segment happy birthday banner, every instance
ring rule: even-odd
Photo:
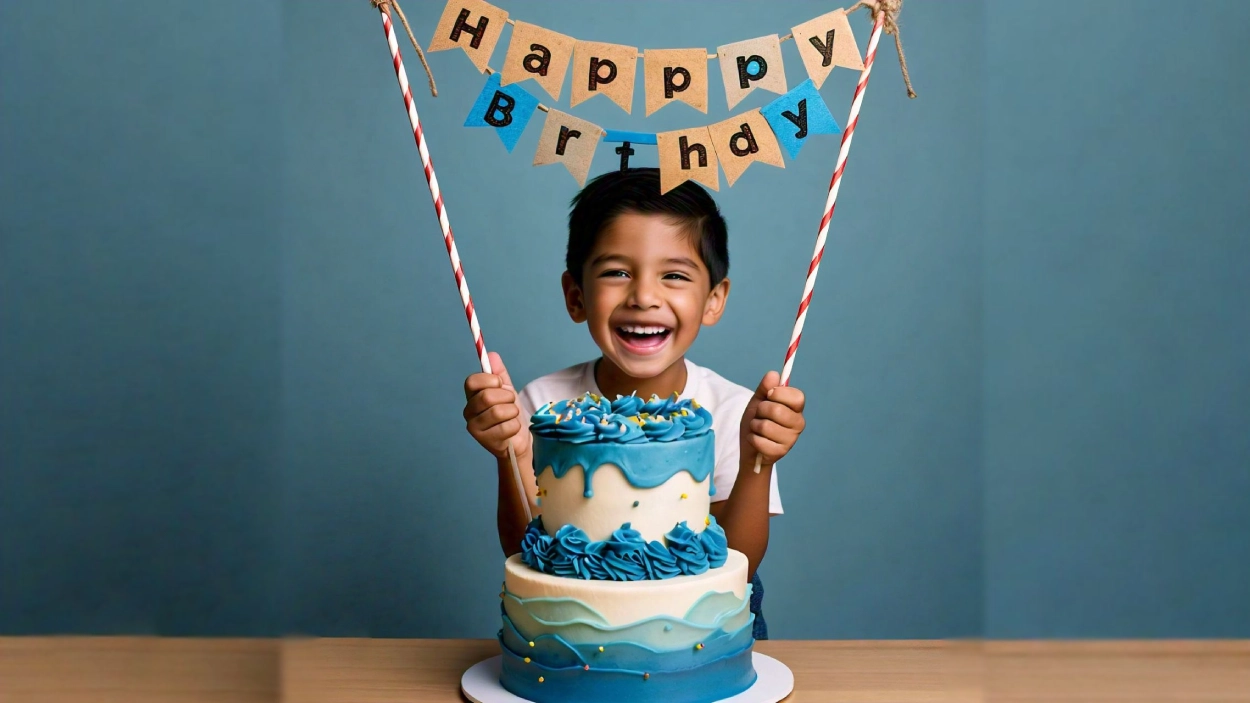
[[[536,25],[509,19],[508,12],[481,0],[448,0],[434,33],[429,52],[460,48],[488,79],[469,113],[464,126],[493,128],[510,153],[537,110],[547,114],[532,165],[563,164],[581,186],[585,183],[596,148],[604,140],[625,142],[615,150],[622,156],[622,169],[627,165],[632,143],[656,143],[664,193],[690,179],[719,191],[719,170],[723,170],[730,187],[753,162],[784,168],[782,148],[793,160],[810,136],[841,132],[818,90],[835,66],[862,71],[865,66],[845,10],[840,8],[795,26],[785,38],[774,34],[719,46],[713,55],[702,48],[639,50],[632,46],[580,40]],[[611,132],[593,123],[545,106],[518,83],[532,79],[554,100],[559,101],[564,77],[572,70],[571,107],[602,94],[630,114],[633,101],[638,59],[642,59],[646,116],[674,102],[683,102],[706,114],[708,102],[708,61],[717,58],[730,110],[757,88],[780,95],[769,104],[714,124],[652,134]],[[809,78],[792,89],[787,86],[780,43],[793,37]],[[514,25],[501,70],[494,71],[488,64],[507,23]]]

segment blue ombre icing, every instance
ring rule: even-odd
[[[605,541],[591,541],[583,530],[572,525],[563,525],[553,537],[544,530],[541,516],[536,517],[528,526],[522,542],[521,560],[535,570],[552,575],[593,580],[634,581],[667,579],[675,576],[701,574],[709,569],[723,566],[727,558],[727,537],[711,515],[703,532],[695,533],[683,520],[664,536],[664,543],[646,540],[626,522]]]
[[[654,700],[675,703],[705,702],[730,697],[750,687],[757,677],[751,662],[753,615],[749,612],[750,585],[741,600],[731,593],[709,593],[693,605],[684,617],[659,616],[617,627],[608,626],[602,615],[576,600],[564,598],[519,598],[505,591],[503,625],[499,635],[503,656],[501,683],[508,690],[527,699],[552,703]]]

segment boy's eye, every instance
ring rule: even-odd
[[[674,280],[690,281],[691,279],[687,276],[681,273],[673,272],[674,273],[669,273],[664,276],[665,279]]]
[[[598,275],[602,278],[609,277],[626,277],[629,275],[623,270],[616,269],[612,270],[607,270]]]

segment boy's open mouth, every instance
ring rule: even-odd
[[[651,354],[662,348],[671,335],[672,329],[664,326],[654,325],[622,325],[614,327],[614,333],[628,351],[638,354]]]

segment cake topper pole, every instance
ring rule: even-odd
[[[858,80],[846,127],[843,133],[840,148],[815,246],[782,369],[780,375],[780,385],[788,386],[794,362],[814,288],[841,182],[867,84],[869,79],[880,37],[890,12],[887,2],[859,2],[850,11],[862,6],[868,7],[873,11],[874,23],[864,62],[864,67]],[[757,454],[754,472],[760,473],[762,466],[762,455]],[[897,4],[891,10],[897,14]],[[893,24],[894,18],[890,17],[889,21]]]
[[[389,11],[390,2],[377,2],[377,6],[380,12],[393,63],[417,146],[454,275],[483,372],[493,373],[480,326],[464,273],[436,176],[432,164],[428,148],[411,92]],[[506,449],[527,523],[532,520],[532,513],[517,461],[513,445],[510,440]]]

